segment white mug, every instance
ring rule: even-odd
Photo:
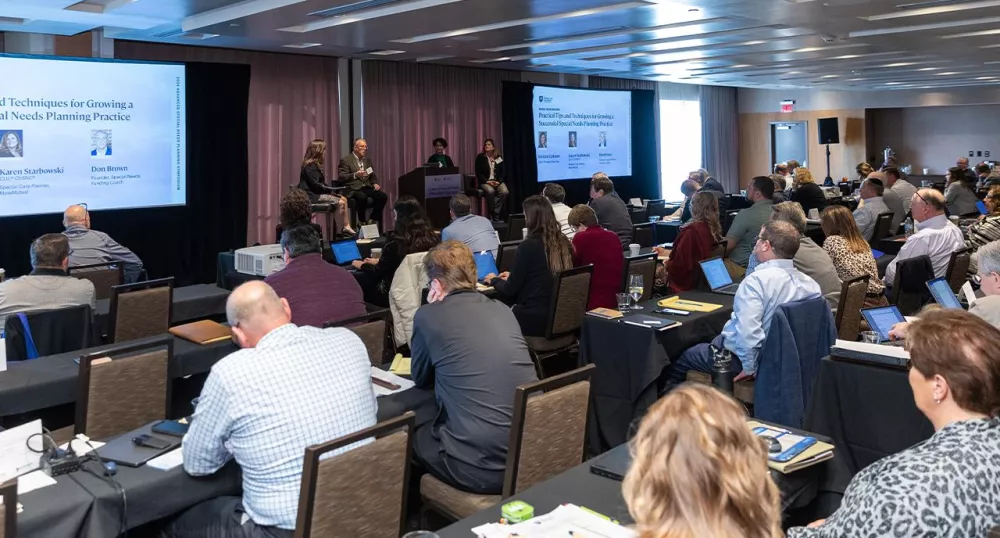
[[[522,228],[522,238],[525,239],[528,237],[528,228],[524,227],[526,228]]]
[[[638,244],[633,243],[629,245],[630,255],[633,256],[638,256],[640,252],[641,246]]]
[[[380,248],[372,248],[371,251],[371,258],[375,259],[379,259],[381,257],[382,253],[382,249]]]
[[[809,218],[814,220],[819,219],[820,216],[817,208],[811,208],[809,212]]]
[[[923,168],[922,171],[923,175],[930,175],[930,169],[928,168]]]

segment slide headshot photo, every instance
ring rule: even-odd
[[[112,155],[111,134],[111,130],[91,130],[91,139],[92,149],[90,153],[92,157],[103,157]]]
[[[0,138],[0,158],[18,158],[23,157],[23,130],[9,130],[7,131],[0,131],[3,134]]]
[[[540,133],[539,131],[538,146],[540,148],[547,148],[547,132],[543,131],[541,131]]]
[[[606,131],[600,131],[598,135],[598,147],[606,147],[607,145],[607,140]]]
[[[569,134],[568,147],[577,147],[577,132],[575,131],[569,131]]]

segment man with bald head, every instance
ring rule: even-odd
[[[70,247],[69,267],[105,263],[123,263],[125,283],[132,283],[138,281],[143,271],[143,263],[132,251],[118,243],[105,233],[91,229],[91,223],[88,209],[82,205],[73,205],[65,210],[63,222],[65,229],[63,233],[69,239]]]
[[[960,229],[949,221],[945,213],[946,203],[943,194],[931,187],[917,190],[911,200],[911,212],[916,224],[917,232],[907,239],[896,258],[892,260],[887,268],[884,281],[887,286],[892,286],[896,275],[897,266],[900,261],[926,254],[931,260],[936,278],[945,277],[952,252],[964,247],[964,238]]]
[[[360,220],[364,220],[366,211],[369,207],[368,200],[372,201],[371,207],[372,211],[371,220],[379,224],[381,229],[383,210],[387,202],[388,198],[380,185],[371,161],[367,156],[368,142],[363,138],[359,138],[354,141],[352,152],[340,160],[338,167],[338,183],[346,187],[345,196],[354,200],[356,210]]]
[[[370,362],[365,344],[352,332],[343,328],[322,329],[292,325],[290,306],[265,282],[253,281],[236,288],[227,300],[226,313],[236,343],[242,348],[215,364],[205,384],[183,443],[184,469],[195,477],[212,474],[234,458],[242,469],[243,491],[242,497],[222,497],[206,501],[182,513],[166,530],[165,536],[234,536],[267,538],[292,537],[296,522],[304,449],[309,446],[330,441],[375,425],[377,406],[370,378]]]

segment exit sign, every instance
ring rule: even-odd
[[[794,112],[794,108],[795,102],[794,100],[785,100],[780,102],[780,113],[790,113]]]

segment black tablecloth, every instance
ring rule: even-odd
[[[235,270],[235,255],[233,251],[219,253],[217,259],[217,275],[216,286],[227,290],[231,290],[246,282],[256,280],[263,280],[264,277],[240,273]],[[371,257],[372,248],[383,248],[387,242],[387,237],[380,237],[369,243],[357,243],[362,259]],[[325,245],[323,255],[325,260],[332,263],[334,259],[328,245]],[[494,227],[506,228],[505,224],[499,225],[495,223]]]
[[[56,478],[57,484],[19,496],[18,501],[24,506],[24,511],[17,515],[17,532],[19,538],[42,538],[77,537],[79,529],[83,528],[88,519],[93,499],[92,495],[78,483],[74,476],[64,475]]]
[[[695,344],[710,341],[719,334],[732,312],[733,296],[704,292],[686,292],[679,295],[685,299],[723,305],[721,309],[708,313],[692,313],[688,316],[661,316],[668,319],[680,321],[683,325],[664,331],[658,331],[586,315],[580,332],[580,365],[595,363],[597,371],[592,380],[588,448],[591,453],[598,454],[625,442],[633,421],[639,419],[658,397],[660,376],[672,357],[676,357]],[[653,315],[656,299],[642,303],[644,314]]]
[[[879,241],[876,248],[881,251],[887,254],[897,255],[905,242],[905,236],[892,236],[887,238],[886,238]]]

